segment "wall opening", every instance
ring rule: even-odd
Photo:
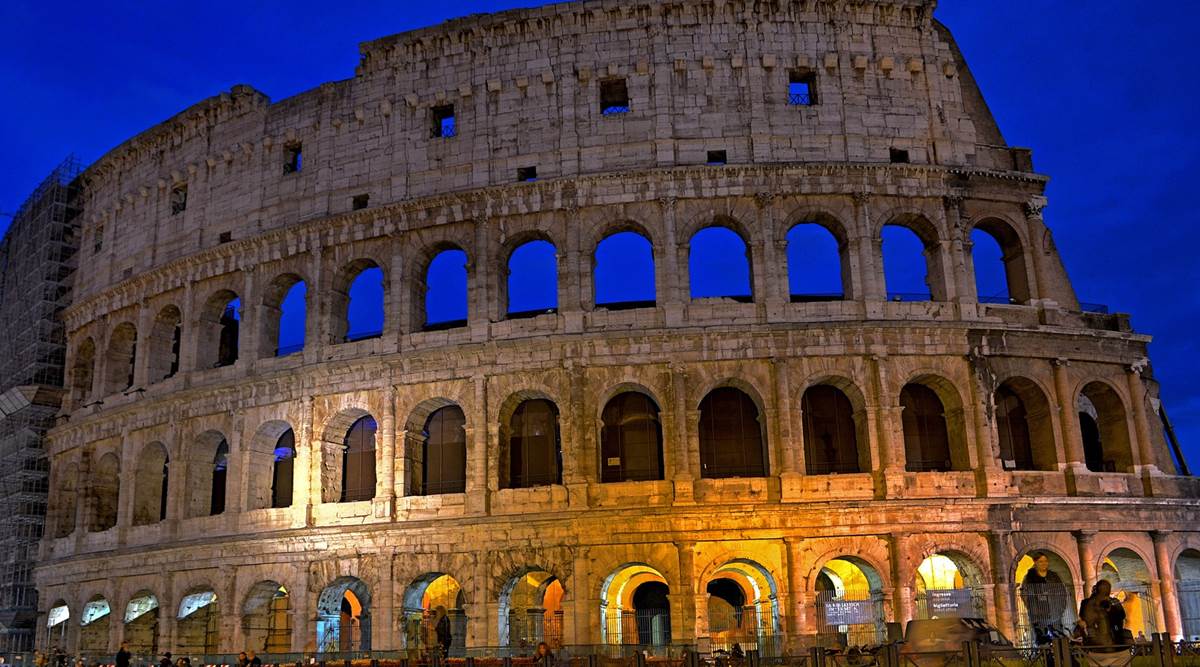
[[[834,647],[864,646],[877,645],[886,640],[885,596],[882,578],[875,568],[859,557],[844,555],[829,560],[821,568],[814,583],[818,642],[821,646]]]
[[[158,655],[158,628],[159,604],[157,599],[151,592],[143,591],[134,595],[126,606],[124,618],[124,639],[127,643],[130,652],[136,655]]]
[[[117,523],[120,486],[120,462],[117,455],[110,452],[100,457],[90,481],[92,498],[91,513],[88,522],[88,532],[102,532],[115,527]]]
[[[600,460],[601,482],[615,482],[657,480],[663,480],[663,441],[659,407],[649,396],[639,392],[628,391],[617,395],[608,401],[602,412],[600,442]]]
[[[928,254],[937,252],[936,246],[929,246],[913,229],[896,224],[884,225],[881,233],[884,277],[888,299],[892,301],[923,301],[938,300],[934,294],[931,286]]]
[[[355,502],[374,499],[376,488],[375,450],[376,444],[377,424],[373,416],[368,415],[358,418],[347,432],[343,442],[344,446],[342,454],[341,502]]]
[[[276,654],[292,652],[292,614],[289,591],[277,582],[268,580],[256,583],[247,594],[242,611],[242,626],[245,645],[248,649],[267,654]]]
[[[384,272],[372,260],[361,259],[347,265],[335,276],[334,287],[331,296],[331,311],[334,315],[331,330],[332,343],[354,342],[382,336],[385,318],[385,303]]]
[[[1128,423],[1122,399],[1110,386],[1102,382],[1091,382],[1082,389],[1076,403],[1084,449],[1086,468],[1093,472],[1127,472],[1133,468],[1133,460]]]
[[[623,231],[609,235],[597,245],[594,255],[595,268],[593,273],[595,302],[597,306],[613,310],[654,306],[656,301],[655,268],[652,245],[646,237],[635,231]]]
[[[856,418],[856,413],[847,395],[835,386],[820,384],[808,388],[803,394],[801,403],[806,472],[810,475],[827,474],[849,474],[870,471],[870,452],[860,451],[858,444],[861,416]]]
[[[424,313],[424,329],[429,330],[439,330],[465,326],[468,321],[469,295],[468,278],[468,256],[462,249],[450,248],[438,252],[430,262],[425,274]]]
[[[264,294],[261,313],[260,358],[286,356],[303,350],[306,336],[307,309],[306,305],[307,283],[295,274],[286,274],[276,278],[267,287]]]
[[[557,256],[555,246],[546,240],[534,240],[523,244],[514,249],[508,261],[507,294],[507,317],[512,318],[530,317],[542,314],[557,312],[558,298]]]
[[[949,551],[931,554],[920,563],[915,575],[916,619],[949,618],[987,618],[984,612],[983,581],[981,572],[977,566],[961,553]]]
[[[1036,384],[1026,378],[1010,378],[1000,385],[994,393],[994,411],[1001,462],[1004,469],[1054,471],[1058,469],[1058,463],[1049,402]]]
[[[402,611],[403,647],[411,660],[438,653],[443,657],[466,657],[467,617],[464,610],[466,605],[464,593],[458,581],[449,575],[439,572],[422,574],[404,590]]]
[[[133,324],[126,322],[116,326],[110,336],[108,348],[105,357],[104,395],[126,391],[133,387],[135,362],[137,350],[137,331]]]
[[[507,452],[507,478],[502,480],[502,488],[528,488],[562,483],[561,468],[561,443],[559,429],[559,410],[551,400],[537,398],[522,401],[516,408],[509,419],[506,430],[502,432],[502,441]]]
[[[175,631],[175,644],[177,652],[183,655],[214,655],[218,653],[220,640],[220,615],[215,592],[209,589],[198,590],[194,589],[181,598]]]
[[[662,573],[645,563],[626,563],[607,576],[601,588],[600,604],[601,640],[605,645],[639,645],[656,647],[669,645],[672,639],[671,620],[670,589]]]
[[[1016,591],[1016,636],[1013,642],[1018,646],[1026,647],[1041,646],[1051,643],[1055,637],[1069,636],[1074,629],[1076,618],[1076,610],[1071,572],[1065,560],[1057,554],[1049,551],[1035,551],[1023,555],[1017,563],[1015,580],[1019,582]]]
[[[550,573],[542,570],[531,570],[510,578],[501,591],[498,608],[499,635],[501,646],[518,649],[523,653],[535,649],[540,642],[545,642],[553,649],[562,648],[564,615],[563,606],[564,589],[560,581]]]
[[[134,526],[148,525],[166,520],[169,476],[169,461],[166,449],[162,444],[157,442],[146,445],[139,456],[135,473],[134,488],[134,502],[132,522]]]
[[[180,358],[182,334],[182,313],[176,306],[170,305],[160,310],[151,327],[148,343],[148,381],[154,383],[173,377],[180,369]]]
[[[692,299],[709,298],[728,298],[736,301],[748,303],[753,301],[751,259],[747,245],[737,233],[727,227],[713,226],[701,230],[692,235],[689,246],[689,270],[690,294]]]
[[[109,655],[108,647],[111,619],[111,611],[109,602],[102,596],[97,595],[92,597],[83,608],[81,615],[81,626],[79,640],[79,651],[81,655],[88,656]]]
[[[370,592],[363,580],[350,576],[342,576],[321,591],[317,601],[316,644],[318,653],[345,653],[371,650]]]
[[[848,265],[845,260],[845,247],[829,229],[815,221],[794,225],[786,235],[786,254],[790,300],[794,303],[841,300],[846,297],[846,285],[850,283],[847,275]]]
[[[768,476],[767,463],[766,440],[758,408],[752,398],[744,392],[734,387],[720,387],[709,392],[700,403],[698,428],[701,471],[701,478],[760,477]]]
[[[1133,550],[1123,547],[1112,550],[1102,562],[1098,574],[1100,579],[1108,580],[1112,585],[1112,596],[1119,600],[1125,612],[1124,628],[1131,632],[1136,642],[1147,641],[1156,631],[1156,613],[1158,602],[1154,597],[1153,577],[1150,569],[1144,560]]]

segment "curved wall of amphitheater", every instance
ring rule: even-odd
[[[827,613],[857,576],[873,604],[851,629],[873,636],[879,622],[958,612],[987,617],[1011,636],[1029,636],[1020,580],[1031,551],[1046,551],[1074,599],[1101,575],[1121,581],[1145,631],[1200,634],[1180,611],[1180,585],[1200,558],[1196,482],[1179,474],[1163,434],[1145,336],[1131,332],[1127,316],[1082,312],[1041,215],[1046,178],[1033,172],[1029,151],[1006,146],[948,32],[932,20],[933,1],[651,2],[604,0],[469,18],[364,44],[355,76],[273,104],[247,85],[206,100],[119,146],[88,169],[84,235],[68,329],[68,398],[50,445],[52,499],[38,577],[44,643],[102,654],[128,639],[137,651],[419,649],[433,640],[415,625],[444,605],[454,619],[454,652],[546,638],[568,645],[627,643],[798,645],[847,630]],[[605,405],[627,391],[652,399],[662,446],[655,480],[602,482]],[[595,305],[594,250],[604,237],[635,230],[652,244],[656,301],[627,309]],[[752,299],[690,298],[689,253],[693,234],[712,225],[731,228],[747,243]],[[791,298],[785,236],[796,223],[824,225],[840,247],[842,299]],[[515,414],[531,399],[556,407],[561,469],[552,483],[513,488],[512,458]],[[556,246],[557,309],[532,316],[508,317],[506,267],[511,252],[533,238]],[[465,416],[465,483],[462,492],[423,493],[428,416],[451,404]],[[892,301],[883,282],[880,229],[889,223],[910,228],[925,242],[930,301]],[[468,319],[459,326],[425,327],[425,272],[433,256],[451,247],[468,255]],[[722,387],[743,392],[763,459],[729,476],[710,423],[724,419],[704,398]],[[830,474],[802,397],[813,387],[835,387],[849,406],[856,460]],[[347,286],[364,267],[383,269],[385,322],[381,336],[345,342]],[[366,415],[375,420],[374,483],[365,500],[342,502],[347,429]],[[979,227],[1002,245],[1011,304],[982,303],[976,294],[970,234]],[[928,430],[902,408],[906,385],[935,396],[949,459],[926,470],[916,463]],[[297,279],[307,284],[304,349],[275,356],[281,290]],[[273,508],[279,436],[294,433],[291,504]],[[220,367],[222,307],[238,298],[237,361]],[[1011,460],[1012,396],[1018,396],[1032,453]],[[601,114],[601,86],[624,82],[628,112]],[[453,104],[456,136],[431,137],[432,113]],[[790,80],[808,81],[814,100],[789,100]],[[959,576],[941,592],[929,570],[950,567]],[[537,181],[516,182],[519,167],[537,167]],[[712,150],[726,150],[727,165],[705,166]],[[225,487],[223,508],[212,498],[215,474]],[[299,147],[300,170],[284,169]],[[228,463],[213,466],[223,441]]]

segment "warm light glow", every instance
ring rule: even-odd
[[[918,575],[925,590],[943,590],[963,588],[963,579],[958,568],[950,558],[940,554],[933,554],[924,560],[918,568]]]

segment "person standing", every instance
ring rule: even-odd
[[[262,667],[262,662],[260,658],[258,658],[254,650],[250,650],[248,653],[248,667]]]
[[[159,663],[159,667],[174,667],[172,659],[172,655],[169,651],[164,653]]]
[[[435,627],[435,631],[437,642],[440,648],[442,658],[448,657],[449,652],[453,639],[451,626],[447,611],[444,607],[440,606],[436,610],[438,617]]]
[[[1125,665],[1128,661],[1128,642],[1127,631],[1123,628],[1126,614],[1120,602],[1111,596],[1112,589],[1109,581],[1101,579],[1093,587],[1091,595],[1081,603],[1076,633],[1081,636],[1083,645],[1089,652],[1091,659],[1102,667]]]
[[[127,642],[122,641],[114,659],[115,667],[130,667],[131,658],[131,654],[128,648]]]
[[[1029,625],[1034,635],[1035,645],[1041,646],[1050,643],[1057,634],[1063,632],[1061,625],[1063,613],[1067,607],[1066,591],[1059,577],[1049,569],[1050,563],[1048,555],[1041,552],[1033,553],[1034,565],[1025,575],[1021,583],[1021,597],[1026,609]]]
[[[546,642],[540,642],[537,646],[533,659],[535,667],[554,667],[555,663],[555,658],[549,646]]]

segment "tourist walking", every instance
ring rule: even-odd
[[[260,658],[256,654],[255,650],[250,650],[248,653],[248,663],[249,667],[262,667],[262,662]]]
[[[159,667],[174,667],[172,659],[172,653],[168,651],[164,653],[159,663]]]
[[[131,654],[128,648],[127,642],[122,641],[114,658],[115,667],[130,667],[131,658]]]
[[[453,639],[451,625],[446,609],[442,606],[437,606],[436,611],[438,619],[435,626],[435,631],[437,642],[440,648],[442,658],[448,657],[449,652]]]
[[[540,642],[536,648],[534,656],[534,665],[537,667],[554,667],[555,663],[555,658],[549,646],[546,642]]]
[[[1124,623],[1126,615],[1120,601],[1111,596],[1112,589],[1109,581],[1101,579],[1094,585],[1090,596],[1081,602],[1076,633],[1082,640],[1083,645],[1089,651],[1090,657],[1102,667],[1125,664],[1128,660],[1128,647],[1132,639],[1124,628]]]

